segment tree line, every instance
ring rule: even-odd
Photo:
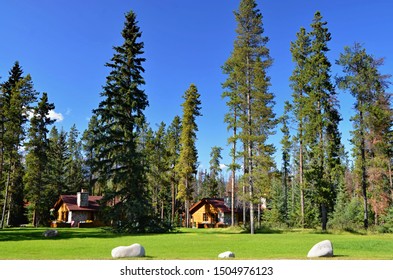
[[[36,92],[30,75],[24,75],[22,68],[17,61],[9,72],[9,77],[1,83],[0,100],[0,204],[2,210],[1,227],[30,223],[36,225],[47,225],[50,209],[61,194],[73,194],[85,187],[91,194],[102,195],[103,219],[111,223],[115,230],[123,232],[165,231],[177,225],[189,226],[189,210],[192,204],[202,197],[228,197],[231,202],[231,225],[236,225],[235,214],[241,211],[243,224],[253,233],[262,223],[273,226],[354,229],[375,225],[385,231],[393,231],[393,184],[392,180],[393,146],[393,112],[391,104],[391,94],[387,92],[390,76],[379,72],[384,60],[373,57],[360,43],[345,48],[334,63],[342,67],[342,75],[333,76],[328,56],[331,35],[321,13],[316,11],[308,29],[301,27],[290,47],[294,71],[290,77],[291,99],[286,101],[283,115],[275,116],[275,93],[270,91],[271,83],[268,71],[274,62],[268,47],[269,38],[265,34],[262,15],[255,0],[241,0],[238,10],[234,12],[237,25],[233,50],[221,68],[227,79],[222,82],[222,98],[226,101],[228,111],[223,118],[231,134],[229,139],[231,162],[228,166],[230,173],[229,178],[224,177],[220,169],[222,147],[211,147],[210,170],[198,170],[198,152],[195,146],[202,106],[197,85],[192,84],[184,91],[181,116],[175,116],[170,124],[161,123],[152,129],[143,112],[149,104],[147,95],[143,89],[144,57],[142,35],[133,10],[126,14],[122,32],[123,44],[115,47],[113,57],[105,66],[110,69],[101,93],[101,101],[93,112],[87,129],[82,133],[74,125],[68,132],[58,129],[48,115],[55,105],[49,101],[47,93]],[[352,150],[349,154],[344,150],[339,129],[341,118],[338,97],[339,89],[344,94],[351,94],[355,100],[351,136]],[[278,128],[283,134],[281,142],[282,166],[277,166],[273,158],[278,145],[268,141]],[[268,209],[261,209],[265,200]]]

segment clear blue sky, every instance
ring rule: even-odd
[[[120,33],[123,27],[125,13],[132,9],[136,14],[143,35],[142,39],[145,44],[145,89],[151,105],[145,112],[148,121],[153,128],[162,121],[169,125],[175,115],[181,115],[182,95],[192,82],[196,84],[201,95],[203,116],[197,119],[199,127],[197,146],[201,168],[208,168],[210,150],[212,146],[223,146],[223,163],[229,163],[227,140],[228,134],[223,119],[226,110],[225,101],[221,99],[221,83],[225,81],[221,68],[233,48],[236,24],[233,13],[238,7],[240,0],[36,0],[5,0],[0,2],[0,71],[1,81],[5,80],[14,62],[18,60],[26,73],[32,74],[36,90],[48,93],[50,101],[55,103],[56,113],[61,114],[61,119],[56,124],[59,128],[63,127],[67,130],[75,123],[81,133],[87,126],[92,110],[98,106],[101,90],[108,72],[104,65],[113,55],[113,47],[122,43]],[[281,115],[284,102],[292,97],[288,79],[293,69],[289,47],[302,25],[308,29],[315,12],[320,10],[332,35],[329,57],[333,65],[333,76],[340,71],[334,63],[345,46],[358,42],[363,43],[368,52],[378,57],[386,57],[383,73],[393,73],[393,0],[265,0],[257,0],[258,6],[263,15],[265,34],[271,39],[268,44],[274,63],[269,72],[272,83],[271,91],[276,95],[276,114]],[[343,142],[347,141],[351,127],[349,122],[353,101],[348,94],[340,92]],[[277,145],[279,159],[279,143],[281,135],[277,133],[270,141]]]

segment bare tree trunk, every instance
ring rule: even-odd
[[[361,154],[361,180],[362,194],[364,202],[364,228],[368,230],[368,209],[367,188],[367,181],[366,164],[365,143],[364,128],[364,124],[363,113],[361,109],[360,112],[360,134],[361,148],[360,146]],[[362,108],[360,103],[359,109],[360,108]]]
[[[171,223],[172,227],[174,225],[175,211],[175,186],[174,182],[172,182],[171,189],[171,199],[172,197],[171,206]]]
[[[300,140],[299,155],[299,175],[300,195],[300,200],[301,220],[301,225],[304,229],[305,222],[305,218],[304,193],[304,185],[303,178],[304,174],[303,165],[303,142],[304,141]],[[302,136],[303,135],[299,136],[302,137]]]

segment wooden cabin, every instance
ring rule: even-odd
[[[102,198],[102,196],[90,196],[88,192],[83,190],[75,195],[61,195],[60,197],[52,209],[53,214],[57,219],[51,223],[51,227],[84,227],[99,226],[103,225],[99,220],[99,213],[100,207],[99,202]]]
[[[190,209],[191,223],[192,227],[200,228],[221,227],[225,227],[231,224],[231,209],[229,204],[225,203],[225,199],[213,198],[205,198],[194,204]],[[237,209],[235,209],[235,222],[237,223],[239,217]]]

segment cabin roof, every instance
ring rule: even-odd
[[[57,210],[58,210],[62,204],[66,204],[67,208],[71,211],[98,211],[100,206],[99,201],[104,197],[102,196],[89,196],[88,198],[88,202],[89,202],[87,207],[82,207],[78,206],[77,201],[77,195],[61,195],[54,207],[56,211]]]
[[[231,209],[225,204],[224,199],[216,198],[203,198],[198,202],[193,205],[190,209],[190,214],[193,214],[203,206],[207,204],[210,204],[220,212],[226,213],[231,212]]]

